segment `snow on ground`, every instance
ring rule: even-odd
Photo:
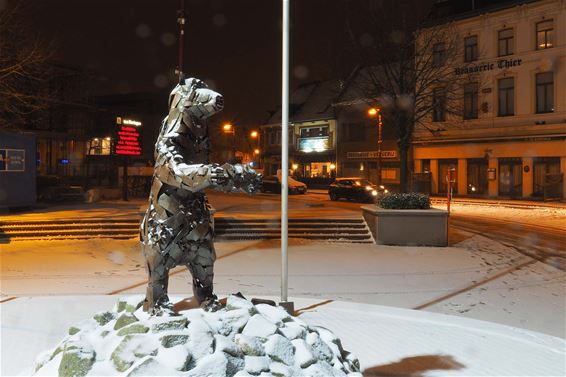
[[[151,316],[142,309],[143,296],[133,296],[117,303],[111,311],[100,312],[76,325],[69,328],[68,334],[56,347],[41,354],[37,359],[32,373],[39,376],[68,375],[93,375],[132,376],[136,375],[201,376],[249,376],[263,374],[276,376],[361,376],[357,358],[343,348],[340,340],[329,330],[307,324],[299,318],[290,316],[283,308],[262,304],[254,305],[248,300],[234,296],[228,296],[226,307],[216,312],[206,312],[201,309],[184,310],[176,314],[165,311],[157,316]]]
[[[290,239],[289,260],[289,295],[323,300],[335,300],[394,306],[404,308],[416,308],[471,318],[485,319],[565,338],[565,272],[536,261],[515,271],[513,267],[532,260],[510,248],[480,236],[474,236],[456,247],[443,248],[378,246],[369,244],[322,243]],[[86,241],[17,242],[0,246],[1,293],[4,300],[14,296],[116,294],[145,293],[146,277],[137,241],[92,240]],[[220,242],[216,244],[218,258],[215,267],[215,289],[221,296],[240,291],[248,297],[277,296],[280,292],[280,254],[278,241],[249,241],[245,242]],[[191,291],[190,273],[184,267],[178,267],[171,272],[169,289],[172,294],[188,295]],[[457,292],[454,297],[445,297]]]
[[[469,216],[516,222],[532,225],[550,227],[566,231],[566,208],[543,207],[527,208],[511,208],[493,203],[485,202],[485,204],[465,204],[451,203],[451,213],[455,215]],[[435,204],[433,208],[446,209],[446,204]]]

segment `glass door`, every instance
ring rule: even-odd
[[[516,197],[522,196],[522,162],[521,158],[510,158],[508,159],[500,159],[499,164],[499,195],[503,196]]]

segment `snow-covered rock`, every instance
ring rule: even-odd
[[[179,313],[165,312],[159,316],[150,316],[141,309],[142,296],[136,296],[120,300],[111,311],[102,312],[70,328],[66,337],[52,350],[46,351],[37,357],[34,370],[36,375],[82,376],[93,375],[131,376],[146,375],[189,376],[194,377],[215,376],[275,376],[280,377],[303,376],[361,376],[358,361],[353,355],[343,349],[340,341],[330,330],[320,327],[310,326],[298,318],[291,316],[282,308],[263,304],[253,305],[250,301],[238,296],[228,296],[226,307],[216,312],[206,312],[201,309],[193,309]]]

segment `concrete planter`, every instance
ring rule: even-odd
[[[444,247],[448,245],[447,226],[447,222],[448,212],[444,210],[432,209],[418,210],[401,210],[383,209],[372,205],[362,206],[364,218],[377,244],[392,245],[417,246],[440,246]]]

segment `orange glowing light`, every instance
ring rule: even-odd
[[[374,116],[380,112],[379,108],[370,108],[368,111],[368,115],[373,116]]]
[[[257,131],[252,131],[250,134],[251,137],[253,138],[257,138],[259,134]]]

